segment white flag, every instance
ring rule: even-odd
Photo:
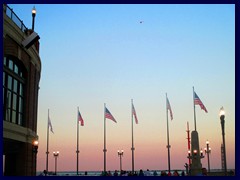
[[[53,130],[50,118],[48,116],[48,129],[50,126],[50,130],[53,134],[54,133]]]

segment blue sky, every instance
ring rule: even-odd
[[[100,145],[99,156],[102,156],[103,110],[103,104],[106,103],[108,108],[118,122],[118,126],[109,122],[109,134],[116,133],[115,138],[119,139],[123,146],[130,149],[130,127],[131,99],[133,99],[135,108],[138,115],[139,123],[135,128],[136,138],[136,143],[139,147],[145,143],[158,143],[163,153],[159,157],[164,162],[158,165],[152,164],[150,159],[144,159],[147,163],[146,167],[152,167],[167,168],[167,163],[166,136],[166,108],[165,93],[167,93],[173,112],[174,120],[170,122],[171,143],[173,156],[178,147],[182,144],[187,148],[186,139],[186,124],[189,120],[190,129],[194,130],[192,89],[193,85],[196,92],[208,110],[207,114],[197,106],[197,129],[200,135],[200,143],[204,146],[206,139],[212,142],[216,152],[212,154],[214,161],[212,166],[220,169],[220,154],[221,132],[218,114],[222,105],[226,111],[226,135],[227,148],[229,166],[235,169],[235,139],[235,5],[226,4],[216,5],[174,5],[168,4],[124,5],[56,4],[52,5],[35,4],[37,11],[35,22],[35,31],[40,35],[40,54],[42,66],[39,95],[38,118],[38,132],[40,143],[39,163],[45,160],[47,111],[49,107],[55,133],[52,138],[52,148],[63,148],[59,143],[58,138],[65,140],[66,136],[63,132],[68,132],[68,141],[72,143],[73,153],[75,146],[75,123],[78,105],[85,122],[81,138],[90,139],[81,146],[94,146],[94,142]],[[27,27],[31,28],[31,10],[34,4],[19,4],[17,5],[9,5],[23,21]],[[183,150],[181,155],[182,161],[186,161],[187,150]],[[96,137],[91,138],[88,132],[96,132]],[[180,168],[184,165],[173,162],[173,166]],[[157,139],[147,142],[152,137],[159,137],[159,142]],[[39,169],[44,169],[44,163],[38,165]],[[128,149],[126,157],[130,159],[130,151]],[[119,146],[112,143],[111,147],[115,149]],[[112,167],[119,165],[113,161]],[[142,133],[149,136],[142,138]],[[101,157],[99,165],[103,165]],[[123,137],[117,135],[124,133]],[[67,168],[60,166],[63,170]]]

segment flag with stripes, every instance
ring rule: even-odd
[[[116,124],[117,122],[108,109],[105,107],[105,118],[107,118],[115,122]]]
[[[84,126],[84,121],[79,111],[78,112],[78,121],[80,122],[81,126]]]
[[[135,119],[136,124],[138,124],[138,121],[135,109],[133,103],[132,105],[132,112]]]
[[[50,128],[50,130],[53,134],[54,133],[53,130],[52,124],[49,116],[48,118],[48,128]]]
[[[203,111],[204,110],[207,114],[208,112],[206,108],[196,93],[194,91],[194,105],[199,105]]]
[[[172,121],[173,119],[173,114],[171,108],[170,103],[167,97],[167,110],[171,111],[170,112],[170,117]]]

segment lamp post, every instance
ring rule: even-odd
[[[36,140],[34,140],[32,144],[33,144],[33,152],[37,154],[38,150],[38,143],[40,143]]]
[[[36,13],[36,10],[35,5],[32,10],[32,29],[34,32],[34,26]]]
[[[36,174],[36,162],[38,150],[38,144],[39,144],[38,140],[34,140],[32,143],[33,158],[33,165],[32,169],[33,167],[32,172],[33,176],[37,175]]]
[[[209,142],[207,139],[206,143],[207,147],[203,149],[205,150],[205,154],[207,154],[208,166],[208,172],[210,172],[210,160],[209,155],[211,152],[211,148],[209,146]]]
[[[55,159],[55,175],[57,175],[57,159],[59,155],[59,151],[55,152],[53,152],[53,155]]]
[[[203,154],[203,150],[201,148],[200,153],[200,158],[204,158]]]
[[[222,132],[223,146],[224,161],[224,171],[226,177],[227,175],[227,169],[226,158],[226,154],[225,139],[225,131],[224,127],[225,121],[225,112],[223,107],[221,107],[220,110],[220,114],[221,126]]]
[[[120,158],[120,175],[122,171],[122,160],[123,152],[125,151],[121,150],[118,150],[118,155]]]

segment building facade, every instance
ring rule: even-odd
[[[36,176],[37,147],[38,149],[37,120],[38,98],[39,84],[41,72],[41,60],[39,56],[39,38],[32,40],[33,44],[29,48],[24,47],[22,42],[28,38],[34,31],[27,28],[14,12],[5,4],[3,4],[3,70],[3,138],[3,175],[8,176]]]

